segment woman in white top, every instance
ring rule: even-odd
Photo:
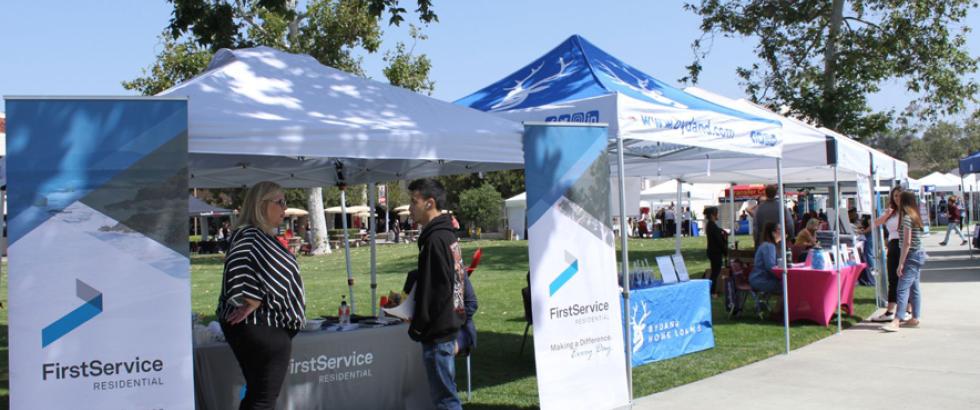
[[[887,211],[872,224],[873,228],[884,224],[887,234],[887,264],[886,264],[888,283],[888,304],[886,310],[883,314],[873,317],[871,321],[878,322],[891,322],[895,317],[895,311],[897,304],[897,291],[898,279],[897,269],[899,262],[900,255],[899,240],[899,221],[898,216],[899,200],[903,190],[900,186],[896,186],[890,191],[889,198],[889,207]]]

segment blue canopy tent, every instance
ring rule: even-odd
[[[711,169],[759,169],[759,161],[768,161],[776,167],[782,197],[781,159],[784,138],[780,121],[749,114],[710,102],[668,85],[601,50],[580,36],[573,35],[546,54],[501,80],[456,101],[454,103],[494,113],[517,121],[552,122],[607,123],[617,157],[612,171],[621,177],[619,182],[621,232],[626,232],[623,176],[639,176],[682,181],[711,174]],[[627,243],[624,234],[621,239],[623,272],[629,271]],[[786,348],[789,352],[788,316],[784,316]],[[629,305],[628,282],[622,294]],[[678,230],[676,249],[680,252],[680,234]],[[628,327],[630,311],[626,309],[626,322]],[[824,166],[825,158],[816,158]],[[627,362],[631,354],[627,348]]]
[[[973,208],[975,208],[975,203],[974,192],[966,192],[966,185],[964,180],[967,175],[980,173],[980,150],[964,158],[959,160],[959,173],[961,180],[961,187],[963,187],[963,194],[964,198],[968,198],[969,203],[967,204],[967,227],[971,225],[973,214]],[[970,250],[970,257],[973,257],[973,247],[971,243]]]

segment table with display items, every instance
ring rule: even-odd
[[[788,285],[789,321],[806,320],[828,326],[837,309],[837,271],[833,270],[832,264],[826,269],[814,269],[806,264],[792,264],[789,268]],[[857,280],[866,265],[861,263],[840,266],[841,282],[841,302],[843,311],[849,315],[853,314],[854,301],[854,292]],[[773,273],[781,279],[782,269],[774,266]]]
[[[627,345],[632,347],[631,365],[635,367],[648,363],[668,359],[714,347],[710,286],[710,280],[691,280],[688,281],[630,290],[631,333],[627,339]]]
[[[364,328],[341,332],[320,331],[314,332],[300,332],[293,340],[290,366],[276,408],[289,409],[428,409],[432,407],[429,395],[427,379],[423,365],[421,344],[413,341],[407,335],[407,323],[378,328]],[[197,346],[194,350],[195,397],[198,409],[236,409],[245,393],[244,380],[237,362],[227,343],[219,342]]]

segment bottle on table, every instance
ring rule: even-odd
[[[340,305],[338,309],[338,319],[340,325],[345,325],[350,324],[350,310],[349,306],[346,301],[346,296],[342,294],[342,300]]]

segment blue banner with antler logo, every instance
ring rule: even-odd
[[[713,329],[711,311],[710,280],[691,280],[690,281],[649,288],[632,290],[630,294],[630,308],[632,324],[629,340],[632,350],[632,363],[633,367],[652,362],[668,359],[714,347]]]

